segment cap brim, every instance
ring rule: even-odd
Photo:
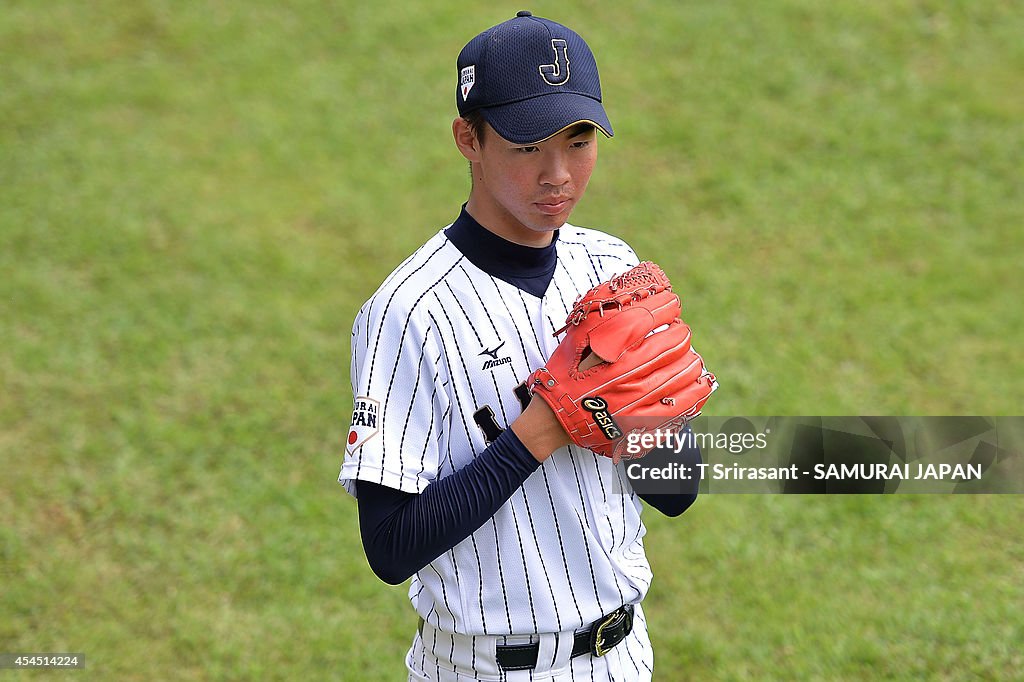
[[[613,137],[613,130],[601,102],[587,96],[571,93],[553,93],[499,106],[482,108],[481,112],[484,118],[501,137],[516,144],[528,144],[541,142],[578,123],[591,123],[607,137]]]

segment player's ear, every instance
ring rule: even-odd
[[[453,120],[452,129],[456,145],[464,157],[471,162],[476,162],[480,161],[480,143],[476,133],[468,121],[461,117],[458,117]]]

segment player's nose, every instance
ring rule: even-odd
[[[567,184],[571,179],[571,175],[569,161],[566,154],[559,150],[551,150],[551,153],[545,155],[544,163],[542,169],[540,180],[541,184],[553,186],[561,186]]]

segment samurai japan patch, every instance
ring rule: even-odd
[[[378,401],[362,396],[357,396],[354,401],[354,407],[351,421],[351,425],[347,440],[347,449],[349,453],[353,452],[377,433],[380,416],[380,405]]]

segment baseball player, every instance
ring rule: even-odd
[[[352,328],[351,377],[355,405],[339,480],[357,500],[363,546],[370,566],[383,581],[396,585],[412,577],[408,595],[420,619],[406,661],[410,680],[643,680],[652,677],[653,654],[641,605],[653,577],[643,546],[642,503],[614,460],[577,445],[549,403],[534,396],[526,379],[549,360],[560,344],[556,335],[576,302],[590,289],[638,264],[636,253],[620,239],[566,222],[585,192],[597,158],[598,134],[611,138],[612,126],[604,110],[596,61],[584,39],[567,27],[524,11],[471,39],[458,57],[454,141],[472,169],[472,189],[458,216],[395,269],[360,310]],[[670,516],[680,515],[694,500],[695,494],[644,496],[643,501]]]

